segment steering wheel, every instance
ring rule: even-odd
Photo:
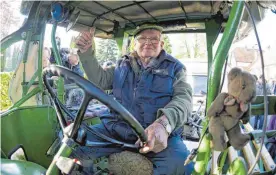
[[[69,138],[75,139],[78,131],[82,122],[87,107],[91,99],[96,99],[98,100],[119,114],[119,117],[128,123],[135,132],[139,138],[143,143],[147,143],[147,136],[145,133],[144,129],[139,122],[135,119],[133,115],[118,102],[113,98],[105,93],[99,88],[91,82],[82,77],[68,69],[61,66],[52,65],[47,67],[43,70],[43,81],[49,93],[54,105],[60,125],[64,132],[66,125],[66,120],[62,112],[62,110],[70,116],[74,116],[70,112],[58,99],[56,95],[53,91],[51,87],[48,78],[49,73],[53,76],[63,77],[75,82],[78,86],[84,90],[84,98],[81,104],[78,112],[76,117],[75,117],[71,132],[69,134]],[[138,148],[137,145],[125,143],[106,136],[93,130],[94,129],[87,126],[86,127],[87,130],[109,142],[133,148]],[[100,143],[94,145],[102,145]]]

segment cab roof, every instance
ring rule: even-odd
[[[221,1],[146,1],[70,1],[68,2],[62,1],[60,3],[69,7],[75,15],[80,12],[79,17],[75,25],[72,29],[78,31],[80,31],[93,26],[96,27],[96,36],[103,38],[112,38],[118,30],[123,29],[130,32],[138,26],[144,23],[152,23],[161,25],[164,29],[164,33],[173,32],[189,32],[191,31],[204,32],[205,28],[205,21],[212,19],[215,19],[219,24],[227,20],[232,4],[231,2]],[[42,5],[43,8],[49,7],[53,2],[49,1],[44,1]],[[59,24],[59,26],[66,27],[68,24],[68,20]],[[22,4],[32,2],[24,0]],[[21,7],[21,12],[23,11]]]

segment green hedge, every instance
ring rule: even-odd
[[[12,77],[13,73],[14,72],[1,72],[0,74],[1,78],[0,76],[1,84],[1,96],[0,101],[1,105],[0,107],[0,111],[2,111],[8,108],[12,105],[12,103],[9,98],[8,93],[9,83]]]

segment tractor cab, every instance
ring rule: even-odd
[[[188,79],[194,86],[194,96],[200,107],[200,111],[196,109],[188,123],[184,127],[184,131],[193,133],[184,133],[183,138],[197,144],[183,165],[192,161],[195,163],[193,174],[237,174],[244,175],[248,173],[261,174],[275,174],[276,170],[275,162],[264,145],[264,140],[275,137],[276,130],[266,131],[256,131],[248,124],[242,125],[243,130],[252,136],[251,142],[239,152],[235,150],[230,146],[223,152],[212,151],[210,146],[211,138],[208,134],[208,120],[205,116],[206,112],[215,98],[221,90],[228,65],[227,60],[230,47],[232,43],[241,40],[248,35],[248,32],[253,30],[254,24],[260,22],[264,13],[264,8],[273,8],[274,2],[216,1],[56,1],[22,1],[20,12],[27,17],[23,25],[16,31],[1,40],[1,55],[8,48],[18,41],[23,41],[20,63],[13,75],[9,91],[13,104],[9,109],[1,113],[1,174],[5,175],[12,174],[45,174],[49,175],[62,174],[85,174],[82,170],[82,164],[73,153],[76,147],[85,146],[98,147],[115,146],[138,150],[140,146],[116,140],[94,130],[89,126],[101,122],[99,116],[114,110],[132,129],[143,143],[147,142],[145,129],[118,101],[84,77],[73,72],[63,66],[56,31],[58,26],[63,28],[67,31],[74,31],[81,32],[95,27],[95,37],[103,39],[112,39],[116,41],[121,56],[130,52],[134,29],[145,23],[158,24],[164,28],[163,34],[192,33],[203,33],[206,37],[207,62],[204,66],[198,62],[194,65],[186,63],[193,71],[203,66],[205,71],[197,74],[188,74]],[[142,155],[130,152],[98,158],[87,162],[93,164],[93,174],[127,174],[122,171],[118,171],[123,164],[114,164],[114,160],[126,156],[130,157],[143,168],[132,174],[153,174],[153,164]],[[276,115],[276,96],[258,96],[251,109],[252,115]],[[50,38],[55,64],[44,67],[43,62],[44,43],[47,24],[52,24]],[[65,92],[72,89],[76,89],[75,93],[80,93],[82,97],[77,107],[66,104],[66,96]],[[94,142],[88,139],[87,134],[92,134],[103,138],[104,142]],[[64,82],[70,79],[70,83]],[[220,41],[216,40],[221,36]],[[213,47],[217,44],[217,48]]]

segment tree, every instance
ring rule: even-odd
[[[207,49],[206,42],[206,35],[201,33],[195,33],[194,36],[195,36],[194,51],[194,58],[199,59],[203,59],[207,58],[207,51],[206,47]]]
[[[127,53],[130,53],[134,51],[134,43],[135,41],[134,37],[131,37],[130,39],[130,43],[128,49],[127,48]]]
[[[190,33],[188,34],[177,34],[177,38],[175,37],[173,37],[173,39],[177,39],[177,45],[173,45],[178,49],[173,49],[177,52],[173,54],[175,55],[175,57],[179,59],[205,59],[207,58],[206,41],[206,35],[201,33]]]
[[[119,54],[119,50],[116,41],[111,39],[100,39],[99,37],[98,42],[96,42],[96,56],[100,63],[105,63],[103,62],[109,61],[116,62],[116,59],[117,61]]]
[[[190,47],[186,39],[184,41],[185,52],[186,51],[184,55],[185,57],[190,58],[191,58],[191,54]]]
[[[164,45],[164,49],[167,53],[171,54],[172,52],[172,46],[170,42],[169,38],[165,33],[163,36]]]
[[[11,72],[5,72],[3,73],[4,72],[0,73],[1,85],[1,89],[0,87],[1,92],[0,105],[0,111],[6,110],[8,108],[12,105],[11,99],[10,101],[8,94],[9,88],[9,83],[12,77],[13,73]]]
[[[195,42],[193,47],[194,51],[194,58],[198,58],[200,54],[199,52],[200,52],[199,48],[200,49],[199,47],[200,45],[198,41],[200,40],[198,40],[198,36],[199,35],[195,34]]]
[[[1,21],[1,25],[0,38],[1,40],[5,37],[12,32],[11,29],[13,27],[17,27],[19,26],[19,22],[20,20],[19,16],[17,16],[15,12],[19,11],[19,5],[18,1],[12,1],[2,0],[0,4]]]
[[[15,45],[13,50],[12,57],[12,69],[13,71],[16,67],[18,63],[20,51],[20,46],[19,45]]]
[[[0,18],[1,23],[0,38],[1,40],[12,32],[13,32],[12,28],[18,28],[20,19],[19,16],[17,16],[16,12],[19,11],[19,7],[20,3],[19,1],[12,1],[2,0],[0,4],[0,8],[1,20]],[[6,54],[10,53],[9,52],[8,50],[1,53],[1,72],[3,72],[6,65]]]
[[[4,72],[6,61],[5,56],[6,52],[4,51],[0,53],[1,55],[0,66],[0,70],[1,68],[0,72]]]

